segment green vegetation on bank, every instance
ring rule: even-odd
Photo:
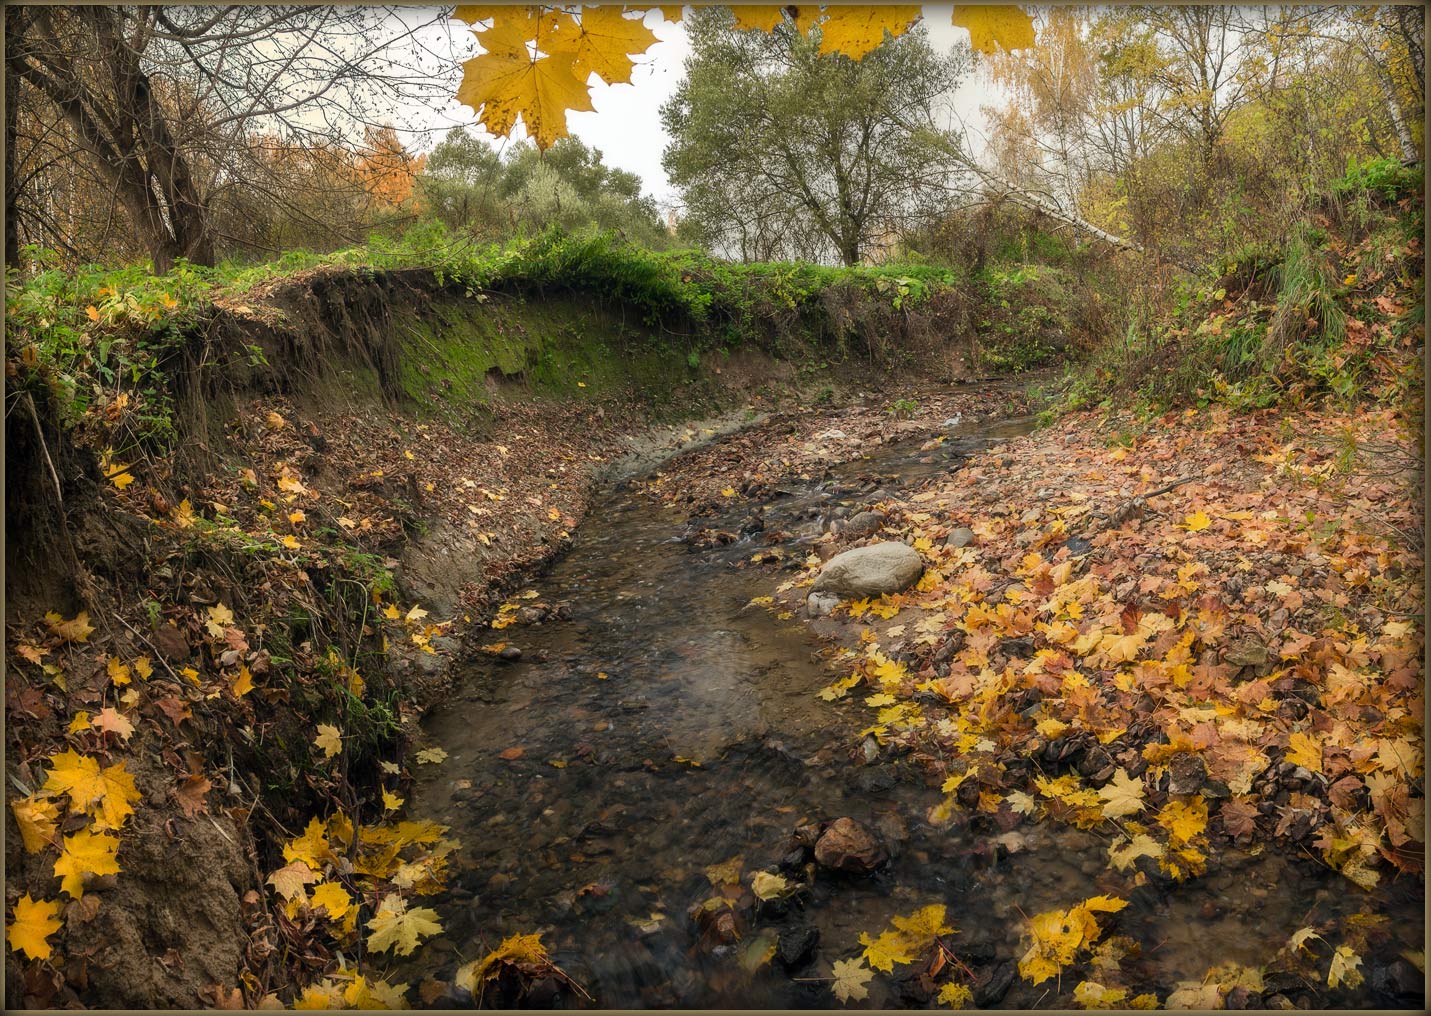
[[[42,251],[27,251],[29,260],[47,267],[22,279],[12,274],[7,294],[7,355],[32,369],[11,383],[48,385],[64,418],[74,424],[92,407],[127,392],[138,438],[174,438],[166,361],[221,303],[231,307],[260,307],[268,294],[309,272],[427,272],[455,299],[501,294],[548,300],[576,293],[621,310],[623,317],[686,340],[670,350],[683,368],[707,349],[729,350],[748,342],[762,343],[778,353],[818,348],[825,359],[863,357],[885,363],[909,362],[932,349],[959,349],[975,370],[1019,370],[1049,362],[1069,344],[1068,331],[1077,330],[1076,298],[1058,268],[1013,264],[970,270],[909,261],[872,266],[834,267],[803,263],[732,263],[695,250],[656,251],[628,242],[612,232],[547,230],[532,238],[483,245],[453,234],[441,223],[427,220],[395,239],[375,233],[366,245],[325,254],[297,251],[260,265],[225,263],[209,269],[181,262],[166,275],[152,275],[146,265],[63,269]],[[433,322],[420,329],[457,363],[465,328]],[[480,368],[519,369],[506,361],[468,365],[457,394],[475,394]],[[919,332],[920,350],[899,343],[900,329]],[[261,366],[262,352],[250,346],[241,354]]]
[[[1171,288],[1167,307],[1143,321],[1133,316],[1122,335],[1111,335],[1094,356],[1073,371],[1060,407],[1069,410],[1136,400],[1152,412],[1218,402],[1248,411],[1330,396],[1348,405],[1362,400],[1389,406],[1406,404],[1421,389],[1420,357],[1424,341],[1423,172],[1387,158],[1352,164],[1325,196],[1291,225],[1280,244],[1253,243],[1229,255],[1205,274],[1184,278]]]

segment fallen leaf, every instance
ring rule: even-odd
[[[46,960],[52,955],[52,946],[47,942],[48,937],[62,926],[58,916],[61,905],[59,901],[36,901],[27,893],[15,903],[14,919],[6,930],[11,952],[23,952],[30,960]]]
[[[302,897],[305,892],[305,886],[317,881],[317,875],[301,860],[294,860],[286,866],[275,871],[267,878],[267,883],[273,886],[276,892],[285,899],[292,900]]]
[[[873,978],[874,974],[861,960],[836,960],[833,965],[833,981],[832,988],[835,995],[841,1002],[864,999],[868,997],[867,983]]]
[[[317,728],[318,733],[313,743],[324,752],[324,757],[329,760],[342,752],[342,739],[339,730],[330,724],[319,724]]]
[[[368,938],[368,946],[375,951],[385,951],[392,948],[399,956],[411,955],[421,938],[441,933],[442,929],[436,912],[429,908],[408,909],[408,903],[399,896],[389,895],[384,898],[376,914],[367,926],[371,933]]]
[[[61,877],[61,890],[77,900],[83,896],[83,877],[87,874],[103,875],[119,873],[121,869],[115,857],[119,842],[118,837],[85,829],[64,838],[62,853],[54,865],[54,875]]]
[[[175,798],[186,818],[192,819],[199,814],[207,812],[207,794],[212,788],[212,782],[201,775],[188,775],[178,781],[175,792]]]

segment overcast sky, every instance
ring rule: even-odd
[[[676,197],[661,167],[661,154],[669,138],[660,126],[659,108],[673,94],[683,75],[683,64],[690,51],[683,24],[664,22],[658,11],[650,11],[645,20],[660,40],[636,60],[631,85],[608,85],[592,77],[592,97],[595,112],[568,112],[569,132],[602,152],[606,163],[639,174],[647,192],[663,203]],[[412,127],[432,131],[426,139],[416,139],[420,148],[431,149],[452,126],[466,125],[477,134],[484,134],[471,110],[453,100],[443,109],[410,110],[404,118]],[[951,24],[952,5],[924,5],[924,17],[934,49],[941,52],[968,42],[968,32]],[[979,107],[993,98],[988,83],[976,70],[954,96],[954,109],[973,128],[980,126]],[[440,30],[444,38],[433,43],[434,48],[451,46],[458,63],[478,53],[474,38],[461,22],[451,22]],[[495,147],[507,143],[502,139],[492,139]],[[523,136],[519,126],[513,138]]]

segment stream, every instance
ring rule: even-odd
[[[446,934],[424,945],[400,974],[451,981],[454,969],[514,934],[539,932],[554,961],[595,999],[591,1004],[553,980],[523,1002],[537,1007],[838,1008],[828,980],[832,961],[858,955],[860,932],[878,935],[892,917],[931,903],[946,903],[955,953],[987,983],[976,1001],[991,1007],[1026,1008],[1055,1003],[1054,981],[1034,987],[1014,974],[1024,917],[1110,891],[1130,898],[1119,927],[1144,947],[1125,969],[1162,994],[1222,963],[1263,964],[1296,928],[1372,908],[1408,923],[1392,949],[1422,949],[1420,886],[1391,886],[1370,897],[1330,871],[1274,849],[1254,857],[1223,850],[1203,878],[1168,895],[1127,890],[1125,877],[1107,869],[1107,836],[1044,822],[1002,836],[932,828],[923,816],[942,797],[914,766],[882,756],[867,762],[856,733],[870,721],[857,695],[832,705],[815,694],[832,680],[828,653],[804,621],[749,604],[793,573],[750,562],[777,530],[790,568],[802,560],[833,512],[847,513],[957,466],[970,454],[1032,429],[1031,418],[953,427],[932,453],[915,442],[882,446],[872,457],[835,466],[823,477],[787,484],[764,506],[739,499],[722,516],[700,520],[712,530],[747,534],[724,544],[689,540],[685,517],[627,484],[596,499],[569,552],[518,601],[558,607],[543,623],[490,632],[489,643],[520,648],[520,660],[482,652],[456,695],[425,719],[427,740],[449,752],[444,764],[418,767],[407,814],[446,823],[460,842],[448,893],[435,898]],[[874,876],[860,879],[820,872],[797,898],[744,910],[741,941],[722,943],[699,930],[687,910],[716,894],[705,869],[740,856],[746,886],[752,873],[784,862],[793,879],[807,877],[790,839],[795,828],[850,815],[880,832],[894,858]],[[927,1007],[930,993],[899,967],[870,981],[867,1007]],[[458,993],[434,1004],[472,1004]],[[1287,986],[1291,1001],[1311,987]]]

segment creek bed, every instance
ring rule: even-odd
[[[1107,871],[1107,837],[1045,822],[1002,836],[929,827],[923,816],[942,796],[899,759],[863,757],[858,732],[869,720],[859,704],[823,702],[815,693],[831,681],[826,651],[799,617],[783,618],[749,603],[781,580],[750,560],[767,546],[764,533],[784,530],[786,555],[798,561],[831,516],[955,467],[974,452],[1031,429],[1029,418],[956,427],[937,449],[895,443],[808,481],[787,483],[764,506],[737,499],[723,515],[702,520],[710,529],[738,533],[757,514],[765,528],[727,543],[692,542],[684,519],[639,490],[613,488],[595,501],[569,553],[536,584],[534,603],[563,605],[554,620],[492,632],[490,641],[520,648],[521,659],[475,662],[459,692],[424,721],[429,740],[449,752],[444,765],[419,767],[408,814],[448,825],[460,843],[449,892],[437,898],[446,934],[424,946],[401,971],[402,978],[451,980],[456,966],[481,956],[508,935],[540,931],[555,961],[603,1007],[838,1008],[828,982],[832,961],[857,955],[860,932],[877,935],[893,915],[944,902],[960,960],[997,981],[1017,959],[1024,917],[1110,891],[1130,897],[1119,928],[1144,948],[1129,968],[1163,992],[1224,962],[1259,965],[1296,929],[1366,909],[1388,914],[1404,932],[1392,951],[1422,948],[1420,886],[1391,886],[1368,896],[1340,876],[1273,847],[1257,857],[1223,850],[1205,876],[1166,895],[1127,892],[1124,877]],[[687,911],[715,893],[705,869],[741,857],[746,885],[751,873],[782,861],[795,828],[848,815],[879,831],[894,857],[875,877],[857,879],[821,872],[791,904],[764,904],[746,915],[743,942],[781,940],[781,956],[747,973],[740,944],[711,945]],[[929,991],[895,975],[874,977],[865,1007],[926,1007]],[[1048,1006],[1059,996],[1051,981],[1036,987],[1017,978],[988,1005],[1013,1008]],[[580,1000],[566,991],[526,999],[538,1006],[577,1005]],[[1287,997],[1316,1000],[1316,985],[1290,985]],[[436,1005],[471,1003],[448,992]]]

